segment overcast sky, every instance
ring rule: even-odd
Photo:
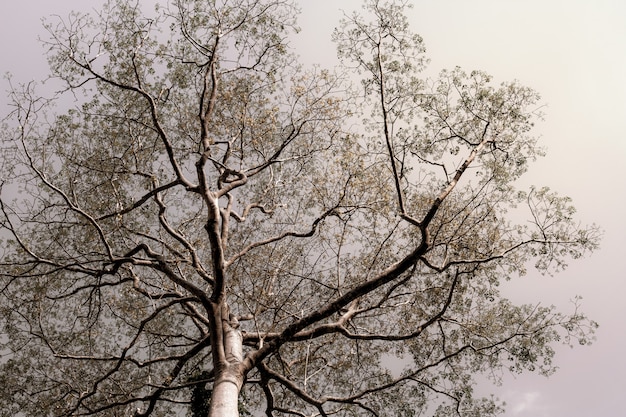
[[[412,27],[423,36],[431,62],[429,71],[433,74],[444,68],[460,66],[467,70],[483,69],[499,80],[516,79],[540,92],[546,105],[546,120],[536,127],[549,154],[533,166],[523,181],[528,184],[546,185],[574,199],[582,223],[599,223],[605,231],[601,250],[587,259],[572,261],[568,270],[554,277],[527,276],[509,283],[506,289],[516,301],[554,304],[566,309],[574,295],[583,295],[583,310],[600,323],[597,340],[591,347],[561,348],[556,359],[561,371],[548,379],[532,375],[507,378],[504,385],[496,388],[483,387],[484,392],[494,392],[508,403],[507,417],[623,417],[626,388],[626,283],[622,259],[626,245],[626,221],[623,216],[626,203],[626,78],[626,0],[415,0],[411,16]],[[42,33],[40,18],[52,14],[66,15],[70,9],[89,10],[101,0],[30,0],[15,2],[3,1],[0,11],[0,73],[13,72],[16,82],[43,78],[46,73],[43,51],[35,39]],[[335,55],[330,35],[340,16],[340,9],[349,11],[359,7],[360,0],[300,0],[303,4],[302,33],[294,46],[300,48],[303,62],[334,65]],[[5,114],[7,109],[4,98],[0,96],[0,114]]]
[[[573,198],[582,223],[599,223],[605,231],[601,249],[590,258],[571,262],[568,270],[554,277],[528,276],[509,283],[508,292],[516,301],[552,303],[566,310],[575,294],[583,297],[583,310],[600,323],[597,340],[591,347],[560,348],[555,362],[561,367],[558,373],[547,379],[533,374],[507,378],[501,388],[482,387],[487,392],[493,392],[508,403],[507,417],[621,417],[625,416],[623,400],[626,389],[626,305],[623,295],[626,289],[624,267],[621,262],[626,248],[626,221],[623,216],[626,198],[626,104],[626,0],[416,0],[411,15],[412,27],[423,36],[431,62],[429,71],[435,75],[440,69],[460,66],[467,70],[481,69],[490,73],[498,80],[516,80],[539,91],[546,106],[546,119],[535,130],[548,154],[531,169],[523,181],[528,184],[546,185]],[[303,59],[309,62],[324,61],[335,57],[328,32],[337,24],[329,18],[336,9],[352,10],[360,4],[359,0],[317,0],[303,2]]]

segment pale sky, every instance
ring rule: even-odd
[[[623,295],[626,291],[626,281],[621,262],[626,243],[626,221],[623,214],[626,201],[626,99],[626,0],[415,0],[410,19],[415,31],[423,36],[431,62],[429,74],[458,65],[467,70],[483,69],[501,81],[516,79],[540,92],[546,105],[546,118],[535,130],[549,154],[533,166],[523,181],[527,184],[546,185],[573,198],[582,223],[598,223],[605,231],[601,249],[591,257],[571,262],[568,270],[554,277],[527,276],[507,284],[506,290],[515,301],[553,303],[565,310],[575,295],[583,295],[583,310],[601,325],[593,346],[560,349],[555,360],[561,369],[549,379],[532,375],[510,378],[499,388],[480,387],[486,393],[493,392],[508,403],[507,417],[624,417],[623,395],[626,391],[626,307]],[[0,13],[0,73],[12,72],[16,81],[39,79],[46,75],[46,64],[36,38],[42,32],[39,18],[55,13],[65,16],[70,9],[88,10],[102,2],[98,0],[28,0],[18,2],[4,0]],[[335,54],[330,35],[340,16],[339,9],[350,11],[359,7],[360,0],[301,0],[303,11],[300,23],[303,31],[295,44],[304,63],[319,63],[325,66],[335,65]],[[3,94],[0,98],[0,115],[7,111]]]
[[[626,164],[626,2],[622,0],[415,0],[410,19],[414,30],[423,37],[431,60],[429,72],[436,75],[440,69],[460,66],[467,70],[479,69],[487,71],[500,81],[515,79],[539,91],[546,106],[545,119],[536,130],[548,155],[536,163],[523,180],[524,184],[546,185],[573,198],[581,223],[597,223],[606,231],[600,250],[588,258],[570,262],[570,269],[554,277],[529,276],[513,281],[506,286],[511,298],[521,302],[555,304],[567,312],[573,296],[582,295],[582,310],[601,325],[593,346],[559,349],[555,361],[561,369],[548,379],[531,374],[507,378],[501,387],[483,386],[480,391],[495,394],[508,403],[506,417],[621,417],[625,415],[623,397],[626,389],[626,303],[623,298],[626,282],[621,261],[626,244],[626,178],[622,171]],[[337,24],[329,18],[339,8],[349,11],[359,6],[359,0],[318,0],[304,2],[302,19],[304,52],[301,57],[307,62],[325,61],[335,58],[328,32]]]

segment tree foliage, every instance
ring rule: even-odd
[[[39,97],[33,84],[11,89],[13,107],[3,134],[1,214],[1,346],[0,407],[2,415],[214,415],[226,416],[262,412],[269,415],[496,415],[502,409],[495,399],[474,397],[475,378],[482,374],[498,380],[503,371],[552,373],[555,341],[587,343],[596,325],[577,310],[568,315],[540,305],[515,305],[499,294],[499,282],[523,274],[532,262],[542,272],[553,273],[597,246],[598,230],[577,224],[571,201],[546,188],[516,189],[516,181],[541,153],[531,130],[538,117],[538,94],[516,82],[494,85],[488,73],[451,69],[432,79],[422,75],[427,63],[423,39],[412,33],[404,13],[407,1],[365,0],[363,14],[346,15],[334,37],[343,66],[334,70],[301,67],[288,42],[295,35],[297,8],[290,0],[176,0],[147,14],[136,0],[110,0],[96,16],[76,14],[48,25],[50,74],[64,87],[52,100]]]

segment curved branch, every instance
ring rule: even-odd
[[[192,259],[191,264],[199,275],[208,283],[212,285],[214,282],[213,278],[207,273],[199,258],[195,249],[182,234],[172,228],[165,215],[166,207],[159,194],[155,194],[155,200],[159,207],[159,222],[164,227],[167,232],[186,248]]]
[[[450,286],[446,300],[438,312],[417,327],[414,332],[406,334],[360,334],[352,333],[343,325],[349,320],[357,316],[360,312],[369,310],[360,310],[353,309],[347,313],[338,321],[333,323],[323,324],[306,331],[300,331],[291,338],[288,342],[294,342],[315,339],[333,333],[340,334],[349,339],[356,340],[402,341],[416,338],[425,330],[442,318],[448,309],[452,302],[454,292],[459,282],[461,276],[464,272],[457,271]],[[244,333],[244,340],[247,342],[257,342],[261,339],[267,342],[271,342],[276,339],[281,337],[281,333],[267,333],[263,334],[253,333],[248,334]]]
[[[93,396],[98,392],[98,386],[115,373],[119,371],[122,365],[126,360],[126,356],[132,347],[136,344],[143,332],[143,329],[155,318],[162,312],[168,309],[172,306],[181,303],[181,300],[177,299],[164,304],[156,308],[154,312],[140,322],[134,338],[123,348],[113,367],[102,376],[93,382],[92,386],[89,392],[82,393],[79,398],[72,411],[76,411],[80,408],[84,401]],[[52,348],[48,343],[48,347]]]
[[[174,153],[173,147],[166,133],[161,124],[158,114],[156,102],[152,96],[142,88],[120,83],[104,76],[95,71],[91,65],[91,62],[87,63],[80,63],[74,56],[70,55],[70,59],[77,65],[91,74],[98,80],[117,88],[137,93],[146,100],[149,106],[153,124],[166,150],[170,164],[176,175],[178,181],[189,189],[194,189],[197,187],[186,178],[182,171]]]
[[[303,238],[310,237],[314,235],[320,222],[330,216],[338,216],[337,210],[339,207],[338,205],[328,210],[314,220],[309,231],[303,232],[292,232],[294,231],[285,232],[279,235],[260,241],[248,245],[238,253],[232,256],[226,263],[226,267],[230,266],[237,260],[253,249],[279,241],[289,237]]]
[[[20,141],[25,154],[29,162],[29,167],[32,169],[43,184],[52,190],[61,197],[69,209],[85,219],[94,227],[99,237],[101,242],[105,248],[108,258],[112,260],[114,258],[112,249],[106,238],[105,234],[97,220],[92,216],[75,204],[65,192],[51,182],[41,170],[36,167],[31,155],[26,145],[24,135],[24,131],[22,128],[22,134],[20,138]],[[33,257],[37,259],[34,255]]]
[[[274,213],[274,209],[269,209],[263,205],[259,203],[253,203],[246,206],[243,211],[240,215],[232,211],[229,211],[229,215],[235,219],[239,223],[245,222],[251,210],[256,208],[264,214],[271,215]]]
[[[99,221],[104,220],[109,218],[126,214],[141,206],[151,198],[157,195],[162,192],[179,185],[184,183],[178,179],[176,180],[153,189],[144,195],[131,206],[122,210],[116,211],[97,218],[95,219]]]
[[[259,363],[258,368],[269,377],[277,381],[297,396],[306,402],[316,407],[321,416],[327,416],[322,406],[325,401],[314,398],[308,394],[302,389],[293,382],[289,380],[282,375],[276,372],[271,369],[264,363]]]
[[[399,261],[388,267],[377,276],[358,285],[348,292],[293,323],[286,327],[280,335],[257,350],[248,354],[243,362],[246,369],[251,369],[270,354],[278,350],[278,348],[290,340],[301,331],[313,324],[319,322],[328,317],[338,312],[344,307],[361,296],[369,293],[396,279],[411,268],[426,251],[428,247],[427,238],[427,231],[422,229],[422,238],[420,243],[414,250]]]
[[[422,227],[427,227],[434,217],[442,203],[456,186],[464,173],[482,149],[490,142],[487,137],[487,130],[489,126],[489,121],[485,125],[482,136],[482,141],[471,151],[469,155],[463,163],[457,170],[453,178],[434,201],[432,204],[430,209],[425,216],[421,223]]]

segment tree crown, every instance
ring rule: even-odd
[[[497,378],[505,370],[551,373],[554,341],[588,343],[597,325],[579,312],[560,314],[553,307],[514,305],[499,293],[498,282],[524,273],[530,261],[543,273],[565,268],[567,259],[581,256],[598,247],[597,227],[577,224],[571,201],[546,188],[516,189],[516,181],[542,152],[531,129],[538,118],[538,94],[516,82],[493,85],[490,75],[480,71],[444,70],[435,80],[421,75],[426,64],[424,41],[412,32],[403,11],[409,2],[368,0],[363,3],[367,16],[348,14],[333,35],[343,67],[334,70],[301,67],[288,41],[297,32],[295,3],[286,0],[178,0],[147,15],[138,1],[110,0],[97,16],[73,15],[48,26],[51,75],[65,87],[53,101],[38,97],[32,83],[10,92],[15,107],[4,130],[0,227],[2,234],[2,350],[8,354],[2,366],[0,401],[6,415],[19,412],[45,415],[233,415],[265,410],[266,415],[415,415],[415,410],[434,410],[435,415],[496,415],[501,407],[492,399],[473,398],[474,375],[482,373]],[[229,401],[224,381],[236,387],[235,414],[219,414],[216,408]],[[396,373],[387,365],[391,359],[405,367]]]

